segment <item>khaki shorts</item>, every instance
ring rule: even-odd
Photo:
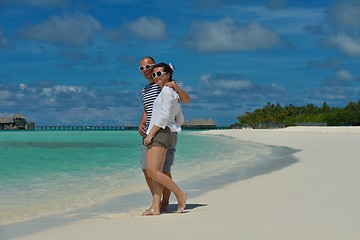
[[[165,160],[163,168],[163,172],[170,172],[171,170],[172,165],[174,164],[175,152],[176,152],[177,136],[178,134],[175,132],[171,132],[172,139],[172,143],[170,147],[169,147],[167,151]],[[147,148],[147,146],[142,143],[141,150],[141,167],[144,171],[146,168]]]
[[[155,146],[159,146],[163,147],[167,149],[171,146],[172,142],[171,131],[169,127],[165,127],[165,129],[160,128],[156,133],[153,138],[151,144],[148,145],[148,147]]]

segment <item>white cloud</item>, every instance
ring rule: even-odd
[[[335,100],[339,100],[348,99],[349,94],[351,94],[347,89],[342,86],[325,86],[327,85],[323,86],[313,92],[313,100],[316,96],[319,99],[323,100],[325,99],[333,101]]]
[[[201,22],[194,22],[191,26],[187,35],[184,40],[185,45],[192,49],[195,49],[201,52],[218,52],[241,51],[272,48],[279,43],[279,36],[274,32],[262,26],[256,22],[252,22],[245,26],[241,26],[235,22],[232,18],[225,18],[217,22],[211,22],[207,21]]]
[[[236,80],[228,80],[222,79],[217,81],[217,84],[220,89],[227,90],[243,90],[250,89],[253,85],[250,81],[246,79]]]
[[[46,97],[48,98],[43,98],[39,100],[41,104],[41,105],[49,107],[53,107],[58,105],[57,102],[56,98],[52,97]]]
[[[334,75],[330,77],[326,78],[323,84],[323,88],[333,89],[337,89],[341,88],[345,89],[346,87],[350,87],[352,83],[354,83],[360,80],[360,78],[359,78],[355,76],[348,70],[344,69],[339,69],[341,70],[336,71],[335,75]],[[350,90],[355,93],[355,89]],[[338,92],[340,96],[342,93]],[[348,98],[350,96],[350,92],[349,94]],[[333,92],[336,93],[336,91]]]
[[[342,34],[338,34],[329,38],[328,42],[332,45],[334,45],[339,48],[340,51],[345,55],[355,57],[360,57],[360,40],[358,39],[353,38],[343,33]]]
[[[254,86],[253,85],[248,79],[232,80],[221,79],[219,80],[213,80],[212,84],[211,82],[212,88],[207,89],[215,96],[220,97],[225,97],[238,91],[242,91],[250,89]]]
[[[25,90],[27,87],[27,85],[23,83],[21,83],[20,82],[19,87],[21,90]]]
[[[20,100],[21,99],[25,97],[26,95],[23,93],[17,93],[16,96],[16,98]]]
[[[199,80],[199,82],[202,86],[204,84],[205,86],[209,86],[211,85],[211,81],[210,78],[211,80],[211,75],[209,74],[204,74],[206,75],[202,75]]]
[[[257,84],[245,77],[235,74],[229,74],[220,73],[216,74],[205,74],[200,77],[198,87],[191,92],[191,96],[194,101],[195,98],[197,103],[205,108],[205,104],[216,104],[220,103],[223,107],[230,104],[235,104],[243,102],[262,101],[276,101],[288,99],[289,97],[285,88],[279,84],[275,83],[269,85],[261,84]]]
[[[240,92],[238,91],[243,91],[251,89],[253,85],[249,80],[245,78],[235,79],[218,78],[211,75],[211,74],[208,74],[201,76],[199,80],[200,88],[200,93],[205,96],[207,95],[208,97],[213,96],[222,97],[220,96],[226,97],[230,97],[235,94],[236,95]]]
[[[285,92],[286,90],[284,87],[274,83],[272,85],[271,83],[271,88],[276,91],[281,92]]]
[[[28,38],[42,41],[60,45],[75,47],[81,47],[88,43],[96,32],[102,29],[101,24],[95,19],[89,15],[88,15],[79,12],[74,14],[65,14],[51,17],[47,20],[41,23],[28,27],[22,29],[18,31],[18,35],[24,38]]]
[[[89,109],[98,109],[116,107],[124,107],[136,109],[136,113],[141,108],[141,104],[136,93],[128,91],[116,90],[105,91],[96,89],[91,89],[87,87],[72,85],[52,85],[40,84],[27,86],[27,84],[19,83],[5,89],[0,89],[0,101],[4,107],[3,111],[10,111],[12,110],[8,107],[16,104],[17,108],[27,109],[26,111],[32,112],[42,111],[45,109],[52,109],[52,111],[62,112],[65,108],[67,112],[70,109],[82,107]],[[124,115],[124,113],[120,111],[120,115]]]
[[[84,90],[83,89],[82,87],[74,86],[59,85],[55,85],[55,86],[41,89],[42,95],[49,96],[54,96],[63,93],[80,93]]]
[[[129,22],[125,24],[125,27],[132,32],[137,36],[142,39],[145,40],[156,41],[163,40],[167,37],[166,30],[166,25],[161,19],[152,17],[144,16],[133,22]]]
[[[351,74],[348,70],[342,69],[340,70],[338,70],[336,74],[336,78],[342,81],[352,81],[356,80],[356,77]]]
[[[54,89],[55,93],[68,92],[82,92],[83,87],[73,86],[57,85],[53,87],[55,88]]]
[[[360,29],[360,0],[348,0],[346,1],[340,1],[335,4],[329,8],[328,13],[331,22],[337,25],[353,28],[358,29]]]

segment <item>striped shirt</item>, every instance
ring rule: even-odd
[[[154,83],[150,84],[149,84],[142,89],[142,100],[144,108],[146,112],[146,130],[148,130],[149,124],[151,119],[153,108],[153,104],[158,95],[160,94],[161,90],[160,86],[158,84]]]

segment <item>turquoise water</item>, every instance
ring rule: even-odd
[[[136,131],[22,131],[12,132],[0,132],[0,224],[16,222],[56,213],[72,210],[97,202],[110,197],[142,191],[147,189],[140,167],[140,149],[141,139]],[[177,181],[185,180],[195,176],[204,178],[225,172],[233,166],[240,163],[248,164],[261,159],[261,155],[269,154],[269,148],[265,146],[242,142],[229,138],[199,135],[193,132],[184,132],[179,135],[179,139],[173,173]]]

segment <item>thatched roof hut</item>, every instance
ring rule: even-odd
[[[10,116],[6,116],[0,117],[0,129],[9,130],[34,130],[35,126],[34,123],[30,122],[27,122],[27,121],[24,116],[18,113],[17,113]]]
[[[182,126],[185,130],[187,128],[190,129],[212,129],[216,128],[217,125],[215,121],[211,119],[194,119],[196,120],[189,121],[185,121]]]
[[[0,117],[0,124],[10,124],[14,122],[14,118],[9,116],[4,116],[6,117]]]

